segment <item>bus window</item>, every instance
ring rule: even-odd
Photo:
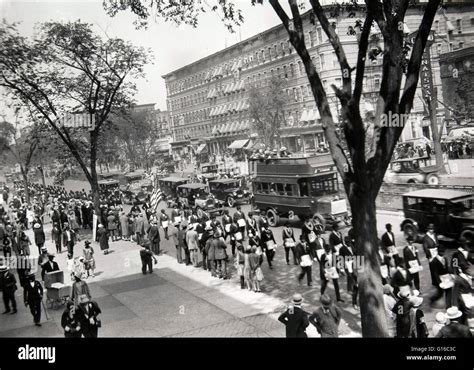
[[[269,192],[269,184],[267,183],[261,183],[261,193],[264,194],[268,194]]]
[[[300,195],[304,197],[307,196],[305,197],[309,196],[309,193],[308,184],[307,180],[302,180],[298,181],[301,183],[299,184],[300,190]]]
[[[332,194],[337,192],[338,188],[337,181],[337,176],[331,175],[321,176],[311,179],[310,183],[311,189],[311,196],[320,196]]]
[[[295,185],[293,184],[286,184],[284,188],[285,195],[290,196],[297,196],[297,189]]]
[[[284,184],[278,183],[280,184],[276,184],[276,190],[279,195],[286,195],[284,189]]]

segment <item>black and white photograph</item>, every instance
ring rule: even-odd
[[[461,348],[474,333],[473,296],[474,256],[474,1],[461,0],[0,0],[0,295],[0,337],[5,340],[61,338],[61,346],[74,350],[67,337],[87,345],[87,338],[251,338],[258,343],[265,338],[302,338],[314,347],[332,338],[363,346],[369,338],[392,338],[413,344],[401,360],[411,363],[435,361],[447,367],[459,360]],[[18,349],[18,360],[49,358],[32,344]],[[435,346],[453,338],[460,339],[460,348]],[[413,346],[430,338],[432,347]]]

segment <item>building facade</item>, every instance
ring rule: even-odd
[[[164,75],[173,141],[171,145],[174,153],[180,155],[207,150],[211,153],[222,153],[235,141],[252,137],[252,118],[249,114],[248,90],[250,86],[265,84],[271,76],[278,76],[285,80],[285,92],[288,98],[285,107],[285,121],[280,131],[281,143],[293,152],[313,152],[325,141],[320,118],[302,62],[289,42],[287,32],[281,24],[268,30],[211,55]],[[474,45],[474,5],[450,2],[446,10],[439,12],[433,25],[434,42],[430,49],[433,83],[438,93],[438,99],[442,100],[443,96],[439,65],[439,54]],[[336,56],[324,32],[318,23],[311,24],[309,11],[303,15],[306,45],[328,95],[334,119],[339,121],[340,108],[330,85],[340,86],[342,81],[340,69]],[[361,109],[363,118],[373,113],[382,79],[382,56],[367,63],[364,81],[364,90]],[[410,140],[425,136],[430,139],[429,121],[422,119],[426,116],[421,90],[416,95],[412,117],[406,124],[401,140]],[[350,35],[347,29],[355,24],[356,18],[342,17],[330,20],[341,41],[350,64],[355,66],[358,50],[357,35]],[[418,28],[423,12],[420,6],[409,7],[405,21],[405,32],[407,36]],[[441,104],[438,108],[439,128],[444,126],[444,110]]]

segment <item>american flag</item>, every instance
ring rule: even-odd
[[[159,187],[155,187],[151,197],[150,200],[151,209],[155,212],[156,212],[158,205],[163,198],[164,200],[164,195]]]

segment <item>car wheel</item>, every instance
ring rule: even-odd
[[[403,230],[405,237],[409,237],[408,236],[412,237],[413,240],[416,241],[418,234],[418,229],[413,223],[409,222],[410,223],[406,223],[403,227]]]
[[[266,214],[268,221],[269,226],[273,227],[277,227],[279,222],[279,216],[275,210],[273,209],[268,209],[266,213]]]
[[[235,199],[232,197],[228,197],[226,201],[226,202],[229,208],[230,206],[230,208],[234,207],[235,203]]]
[[[429,174],[426,180],[427,184],[432,185],[438,185],[439,183],[439,177],[435,174]]]
[[[322,225],[320,226],[322,231],[325,231],[326,225],[326,221],[319,213],[315,213],[312,218],[313,223],[317,226],[318,225]]]
[[[199,207],[196,208],[196,213],[199,219],[202,219],[203,215],[204,215],[204,211]]]

